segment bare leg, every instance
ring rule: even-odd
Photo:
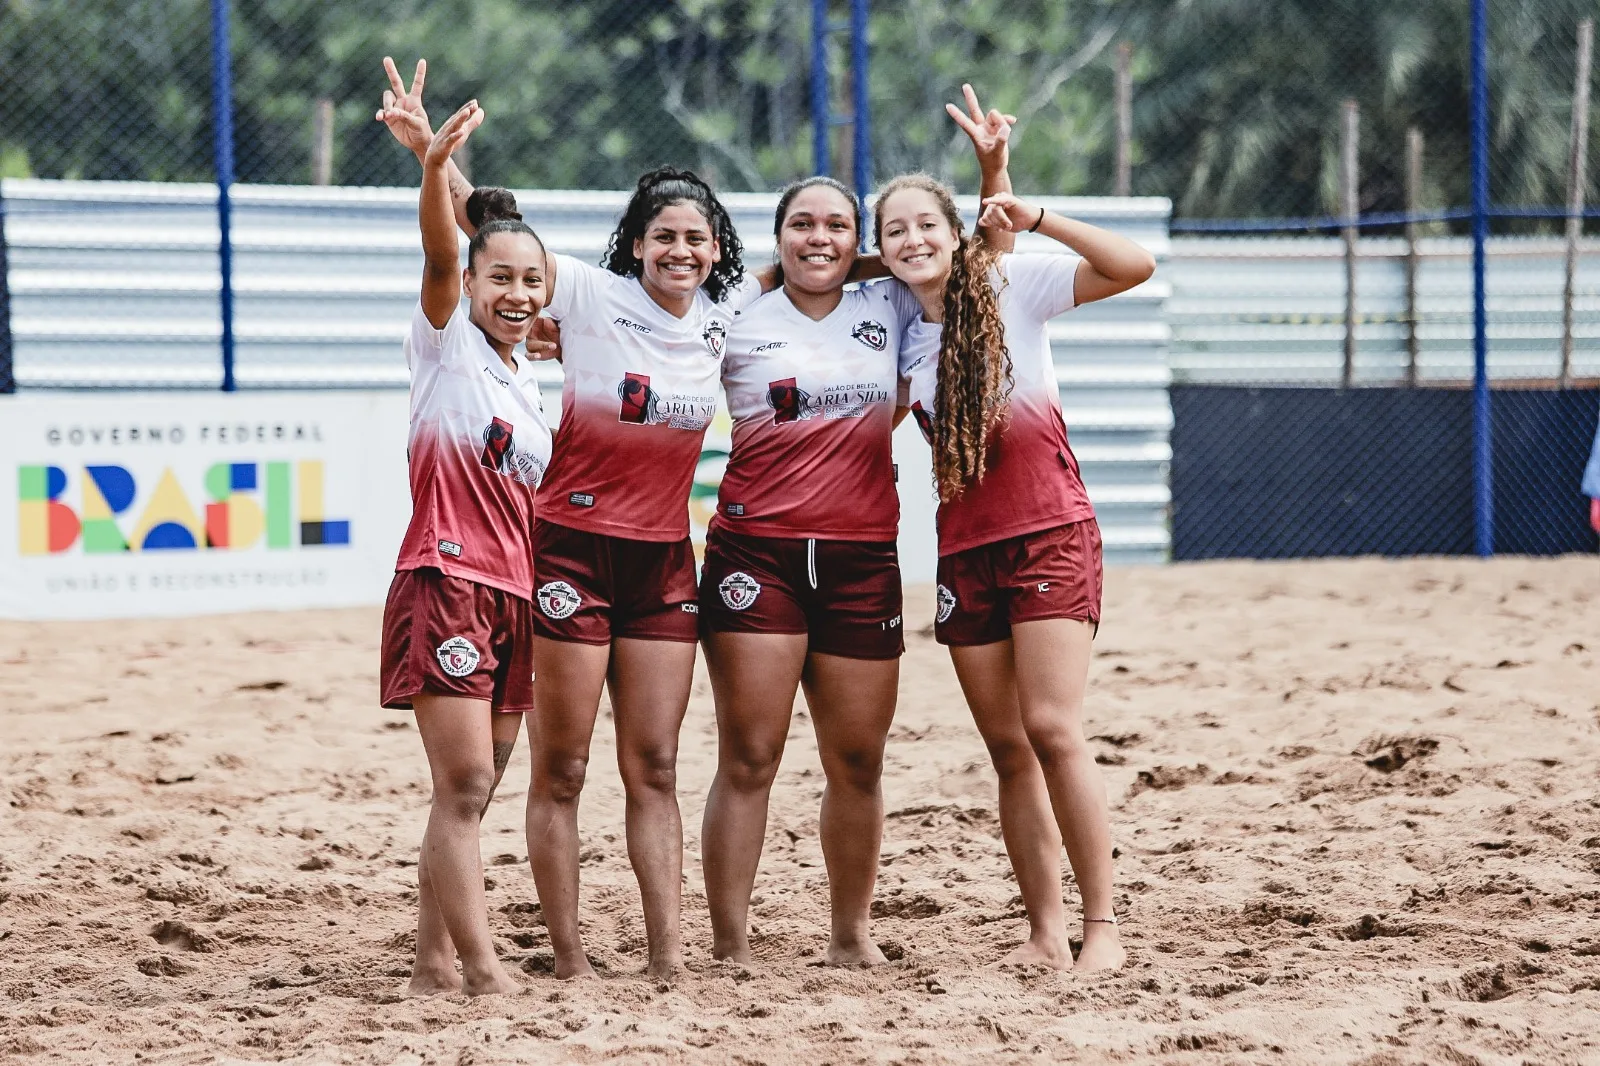
[[[492,713],[486,701],[421,693],[414,700],[415,716],[429,761],[434,794],[422,849],[427,865],[428,882],[446,929],[462,960],[462,988],[469,996],[513,991],[518,987],[498,961],[488,927],[478,824],[492,790],[494,778]]]
[[[953,646],[949,649],[960,683],[999,780],[999,809],[1003,839],[1030,922],[1029,940],[1007,955],[1003,963],[1040,964],[1063,970],[1072,967],[1060,873],[1061,841],[1042,770],[1024,729],[1016,692],[1011,640],[980,646]]]
[[[718,721],[718,763],[704,814],[702,830],[702,861],[713,931],[714,958],[749,963],[748,909],[765,836],[770,790],[780,762],[806,656],[807,638],[804,634],[711,633],[704,643]]]
[[[1083,733],[1082,714],[1092,642],[1090,624],[1065,618],[1022,623],[1013,627],[1017,695],[1024,729],[1041,766],[1060,833],[1080,891],[1085,919],[1113,917],[1112,846],[1105,786]],[[1120,968],[1126,959],[1115,924],[1085,921],[1082,948],[1074,968],[1081,970]]]
[[[408,992],[411,996],[425,996],[458,991],[461,987],[461,980],[455,969],[455,953],[435,897],[424,850],[418,863],[419,909],[416,937],[416,955]],[[494,782],[490,789],[490,799],[500,783],[513,751],[522,720],[520,715],[496,713],[492,720]]]
[[[804,682],[826,780],[820,823],[821,843],[829,878],[832,929],[825,961],[838,966],[882,965],[888,961],[870,936],[870,909],[879,859],[884,817],[881,784],[884,748],[895,711],[899,660],[859,660],[815,653],[808,656]]]
[[[535,673],[535,709],[527,714],[533,768],[527,802],[526,827],[530,861],[545,923],[555,956],[555,975],[562,979],[594,975],[582,945],[578,916],[579,886],[578,803],[585,779],[591,740],[610,653],[609,647],[533,638]]]
[[[614,641],[608,683],[615,719],[619,768],[626,795],[626,829],[629,857],[640,887],[649,953],[648,975],[661,978],[671,977],[682,968],[681,932],[682,826],[676,791],[676,767],[679,734],[690,696],[696,647],[694,643],[623,638]]]

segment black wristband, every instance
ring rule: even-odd
[[[1041,206],[1040,216],[1032,226],[1030,226],[1027,232],[1031,233],[1036,232],[1044,220],[1046,213],[1046,209]]]

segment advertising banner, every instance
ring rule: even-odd
[[[26,619],[143,617],[382,603],[410,509],[406,466],[407,394],[396,392],[152,393],[105,395],[27,393],[0,398],[0,617]]]

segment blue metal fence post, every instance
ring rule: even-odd
[[[230,0],[211,0],[215,177],[218,190],[218,202],[221,330],[222,391],[235,391],[230,187],[233,181],[233,124],[231,90],[231,61]]]
[[[868,22],[868,0],[852,0],[850,20],[853,94],[852,120],[854,185],[861,202],[865,204],[869,191],[871,169],[870,144],[869,77],[867,40]]]
[[[0,190],[0,394],[15,393],[15,383],[12,338],[10,322],[10,304],[8,258],[5,231],[6,211],[3,190]]]
[[[811,0],[811,65],[810,88],[813,129],[813,169],[815,174],[828,175],[830,170],[830,142],[832,123],[829,100],[829,80],[827,66],[827,38],[829,30],[828,0]]]
[[[1484,558],[1494,554],[1494,510],[1490,394],[1487,367],[1486,254],[1489,217],[1488,135],[1487,0],[1473,0],[1471,18],[1471,145],[1472,193],[1474,370],[1473,437],[1473,465],[1475,533],[1476,554]]]

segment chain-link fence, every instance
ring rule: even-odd
[[[1172,199],[1175,242],[1165,268],[1176,396],[1175,545],[1185,555],[1185,442],[1205,439],[1198,418],[1233,419],[1221,390],[1252,389],[1249,411],[1265,412],[1263,386],[1328,392],[1331,403],[1353,403],[1338,386],[1431,389],[1444,420],[1480,368],[1474,342],[1485,341],[1484,382],[1500,386],[1493,418],[1426,438],[1452,457],[1420,464],[1444,472],[1458,461],[1502,494],[1566,466],[1566,438],[1593,433],[1593,381],[1600,378],[1600,282],[1589,246],[1565,241],[1572,195],[1593,224],[1595,122],[1577,136],[1591,78],[1580,79],[1580,22],[1594,13],[1592,0],[1487,0],[1488,204],[1487,327],[1476,323],[1472,249],[1472,0],[1400,5],[1388,0],[885,0],[593,0],[400,0],[378,7],[349,0],[232,0],[230,40],[214,42],[209,0],[0,0],[0,176],[165,181],[213,181],[213,47],[224,43],[233,86],[234,180],[256,184],[413,185],[417,165],[373,119],[390,54],[408,76],[418,56],[430,60],[426,99],[435,118],[476,97],[490,116],[468,147],[474,177],[522,188],[629,188],[640,171],[665,161],[697,168],[725,190],[769,190],[814,170],[816,126],[827,129],[833,174],[856,172],[854,120],[864,122],[868,185],[905,170],[924,169],[970,189],[975,177],[969,150],[942,110],[970,80],[989,104],[1019,116],[1011,171],[1023,193],[1155,195]],[[1317,435],[1318,420],[1295,408],[1270,449],[1282,458],[1332,448],[1421,456],[1402,420],[1377,418],[1359,446]],[[865,113],[852,116],[857,71],[849,14],[868,5]],[[1526,442],[1528,468],[1472,459],[1473,437]],[[1579,399],[1551,399],[1554,422],[1508,391],[1561,386]],[[1395,525],[1406,501],[1338,496]],[[1364,425],[1355,406],[1324,412],[1334,425]],[[1191,554],[1230,554],[1223,538]],[[1261,488],[1257,509],[1277,508],[1273,491]],[[1305,484],[1333,484],[1290,463]]]

